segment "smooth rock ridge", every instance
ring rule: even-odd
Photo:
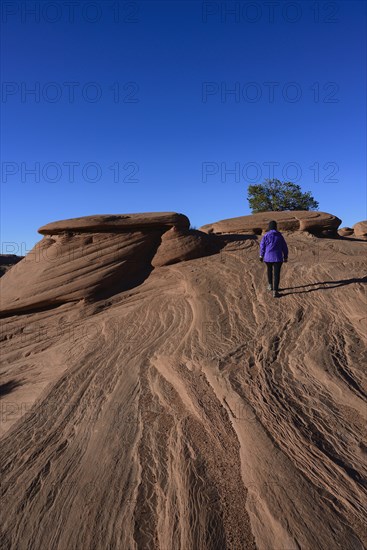
[[[171,212],[117,215],[97,215],[53,222],[40,228],[39,232],[45,236],[29,253],[22,261],[12,268],[12,272],[1,279],[1,311],[7,314],[47,308],[84,299],[94,301],[108,297],[137,286],[143,282],[154,268],[209,254],[216,249],[212,246],[212,238],[204,232],[189,230],[190,220],[182,214]]]
[[[277,222],[279,231],[304,231],[322,235],[324,231],[331,236],[333,235],[337,236],[337,229],[342,222],[338,217],[328,213],[315,211],[283,211],[281,212],[264,212],[222,220],[211,224],[207,224],[199,228],[202,232],[211,233],[227,234],[234,233],[242,233],[261,234],[266,231],[269,221],[273,219]]]
[[[108,231],[112,232],[121,231],[135,231],[139,229],[167,228],[175,226],[184,229],[188,229],[190,224],[189,219],[183,214],[172,212],[150,212],[146,213],[121,214],[105,215],[94,215],[63,220],[50,223],[45,225],[38,229],[38,232],[44,235],[53,235],[65,232],[103,232]]]

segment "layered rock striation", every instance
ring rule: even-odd
[[[212,239],[202,232],[189,229],[189,219],[182,214],[171,212],[117,215],[97,215],[59,221],[45,225],[38,230],[44,237],[19,264],[13,267],[11,278],[3,278],[1,308],[4,313],[25,311],[56,306],[66,302],[82,300],[96,300],[110,296],[138,285],[146,278],[154,267],[162,266],[209,254],[215,250]]]
[[[284,211],[280,212],[265,212],[222,220],[211,224],[206,224],[199,229],[204,232],[221,234],[240,233],[247,234],[247,233],[260,235],[267,230],[268,224],[270,220],[276,220],[279,231],[300,231],[312,233],[321,236],[337,236],[337,229],[342,221],[339,218],[331,214],[322,212],[308,211]]]

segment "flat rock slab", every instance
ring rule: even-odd
[[[102,232],[106,231],[113,232],[119,232],[146,229],[150,228],[155,229],[158,227],[177,227],[181,229],[188,229],[190,224],[189,219],[183,214],[172,212],[149,212],[147,213],[119,214],[109,215],[95,215],[75,218],[58,221],[47,224],[38,229],[38,232],[43,235],[52,235],[65,232]]]
[[[279,231],[297,231],[320,232],[326,230],[336,230],[339,226],[341,221],[338,217],[324,212],[306,211],[285,211],[281,212],[265,212],[222,220],[214,223],[205,225],[199,228],[202,231],[208,233],[220,233],[224,234],[233,233],[245,233],[260,234],[267,229],[270,220],[276,220]]]

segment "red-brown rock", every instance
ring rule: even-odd
[[[357,222],[353,227],[354,233],[356,237],[367,237],[367,220],[365,220],[363,221]]]
[[[140,284],[150,274],[152,268],[207,254],[209,236],[198,231],[189,231],[189,219],[182,214],[170,213],[152,213],[91,216],[60,221],[48,224],[40,228],[39,232],[45,236],[22,261],[12,268],[11,276],[4,276],[1,281],[1,308],[4,313],[17,312],[48,308],[68,302],[78,301],[82,299],[93,300],[112,295]],[[159,247],[158,256],[154,257]]]
[[[345,236],[349,236],[353,235],[353,228],[347,227],[343,227],[338,230],[338,234],[343,237]]]
[[[113,232],[134,231],[146,229],[161,228],[168,228],[174,226],[184,229],[188,229],[190,224],[189,220],[185,215],[173,212],[151,212],[145,213],[102,215],[95,215],[63,220],[50,223],[41,227],[38,232],[44,235],[53,235],[64,232],[97,232],[108,231]]]
[[[173,227],[162,235],[162,241],[152,261],[152,266],[157,267],[175,263],[208,255],[214,251],[213,241],[208,234],[197,230],[180,230],[179,228]]]
[[[277,221],[279,231],[305,231],[313,233],[321,233],[321,231],[330,230],[336,230],[342,221],[334,215],[322,212],[308,211],[283,211],[281,212],[263,212],[250,215],[227,219],[202,226],[199,230],[209,233],[220,233],[224,234],[233,233],[242,234],[240,233],[260,234],[266,230],[270,220]]]

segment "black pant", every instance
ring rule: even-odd
[[[283,262],[266,262],[267,269],[268,283],[272,286],[273,290],[278,291],[279,287],[280,278],[280,274],[282,263]],[[274,275],[274,280],[273,277],[273,273]]]

